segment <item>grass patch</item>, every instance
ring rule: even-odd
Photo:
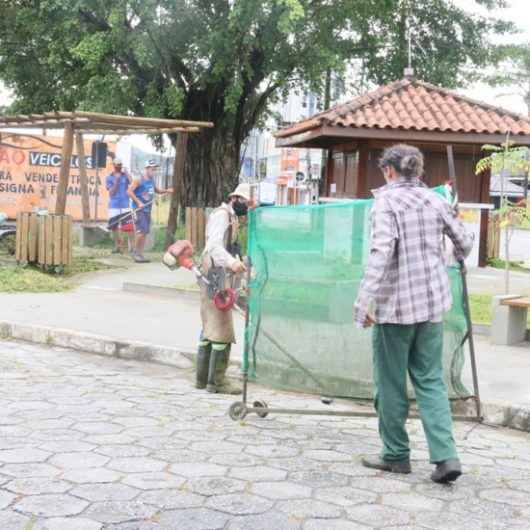
[[[52,271],[48,272],[34,266],[20,267],[14,264],[9,264],[3,265],[0,269],[0,292],[9,293],[24,293],[65,292],[76,286],[74,279],[80,274],[115,268],[98,260],[98,257],[86,256],[79,257],[74,257],[72,265],[59,274]]]
[[[472,322],[479,324],[491,324],[491,309],[492,297],[491,295],[477,294],[470,294],[470,307]],[[530,312],[528,312],[527,326],[530,330]]]
[[[0,292],[14,293],[23,292],[31,293],[52,292],[62,292],[70,289],[70,282],[65,277],[46,273],[30,267],[24,268],[7,266],[0,269]]]
[[[493,268],[500,269],[504,270],[506,265],[506,261],[502,259],[498,258],[491,258],[487,260],[487,264]],[[510,270],[518,271],[523,272],[530,273],[529,269],[522,266],[523,262],[510,261]]]

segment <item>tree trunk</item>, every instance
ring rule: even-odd
[[[234,141],[229,138],[222,130],[213,128],[189,137],[186,163],[183,182],[184,186],[182,200],[182,206],[207,207],[215,207],[227,199],[228,194],[234,190],[238,182],[240,166],[240,145],[234,145]]]

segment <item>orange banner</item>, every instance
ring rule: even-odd
[[[61,161],[61,137],[47,136],[21,136],[2,133],[0,140],[0,211],[12,218],[16,217],[17,212],[30,212],[38,208],[48,209],[53,214],[55,207]],[[96,169],[92,168],[91,151],[92,140],[84,142],[89,192],[90,218],[95,219],[96,203],[98,219],[107,219],[108,193],[105,187],[106,176],[112,171],[112,161],[108,156],[106,168],[100,168],[96,179]],[[74,154],[71,159],[69,185],[68,183],[66,212],[76,220],[82,220],[81,193],[78,156]],[[109,150],[115,151],[115,144],[108,143]]]

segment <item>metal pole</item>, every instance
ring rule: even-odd
[[[482,414],[482,410],[479,390],[477,366],[471,317],[470,312],[467,279],[467,270],[463,261],[460,264],[462,281],[464,309],[467,327],[467,338],[469,343],[471,366],[472,370],[473,388],[475,398],[477,419],[480,421],[483,419]]]
[[[473,330],[470,311],[467,281],[467,270],[463,259],[460,263],[460,270],[462,282],[462,291],[464,310],[467,327],[467,332],[463,342],[467,339],[469,344],[474,393],[477,417],[478,421],[482,421],[482,410],[479,392],[478,377],[476,358],[474,344]],[[450,179],[454,181],[454,188],[458,196],[458,181],[455,166],[452,145],[447,145],[447,152],[449,172]]]
[[[248,385],[249,355],[250,351],[248,333],[250,317],[249,307],[250,289],[251,274],[252,264],[251,259],[248,255],[245,261],[246,261],[247,270],[246,275],[246,281],[247,297],[244,315],[245,319],[244,344],[242,371],[243,375],[243,393],[242,398],[245,405],[247,401]]]

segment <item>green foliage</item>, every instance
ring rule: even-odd
[[[530,171],[530,150],[526,147],[520,147],[514,146],[514,143],[509,140],[501,145],[493,145],[487,144],[482,146],[482,150],[492,152],[490,155],[479,160],[476,166],[476,173],[479,174],[489,169],[494,174],[499,174],[505,171],[512,173],[515,172],[526,172]]]
[[[448,0],[132,0],[33,0],[4,2],[0,22],[0,77],[16,96],[11,112],[34,113],[56,109],[83,110],[214,121],[216,129],[190,139],[185,189],[189,203],[217,203],[236,178],[241,145],[253,127],[262,123],[272,104],[293,87],[309,87],[322,94],[326,70],[344,71],[351,61],[361,62],[367,81],[382,83],[401,78],[407,62],[407,34],[409,27],[413,38],[413,65],[419,78],[451,87],[464,82],[468,67],[479,68],[487,64],[493,54],[492,36],[512,31],[510,25],[494,18],[465,12]],[[504,6],[502,0],[476,0],[490,11]]]

